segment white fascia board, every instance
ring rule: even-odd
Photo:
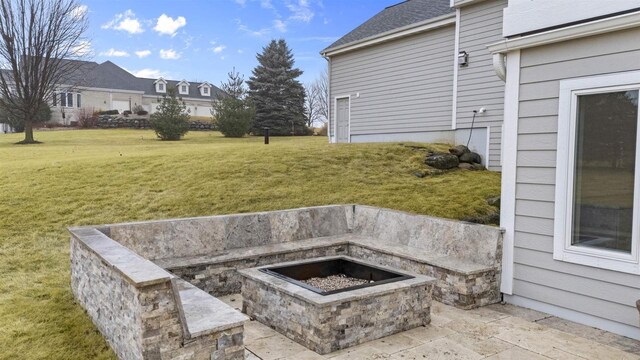
[[[144,94],[144,91],[134,90],[113,89],[107,88],[86,87],[80,87],[82,86],[76,88],[78,89],[92,91],[111,92],[115,92],[131,94]]]
[[[486,1],[487,0],[451,0],[450,2],[450,6],[458,8]]]
[[[321,55],[328,57],[381,43],[399,38],[427,31],[454,24],[456,20],[456,15],[455,12],[453,13],[437,17],[396,29],[379,34],[370,37],[346,44],[330,50],[321,52]]]
[[[633,28],[640,27],[640,11],[638,12],[630,13],[570,26],[512,39],[508,39],[486,46],[491,53],[505,53],[511,51],[560,42],[590,36]]]

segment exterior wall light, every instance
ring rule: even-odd
[[[465,51],[460,51],[458,54],[458,63],[460,67],[463,67],[468,66],[468,53]]]

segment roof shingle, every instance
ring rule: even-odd
[[[321,52],[323,53],[337,47],[375,36],[389,31],[455,12],[455,9],[450,7],[450,0],[407,0],[398,4],[386,8],[347,34],[342,37]]]

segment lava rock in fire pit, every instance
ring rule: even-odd
[[[331,291],[366,284],[374,281],[372,281],[350,277],[343,274],[339,274],[335,275],[331,275],[326,277],[313,277],[302,281],[307,284],[320,289],[324,291]]]

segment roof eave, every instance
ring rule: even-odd
[[[456,22],[456,15],[454,11],[453,13],[443,15],[395,29],[335,47],[322,50],[320,54],[325,57],[333,56],[342,53],[374,45],[399,38],[409,36],[415,34],[432,30],[453,24]]]

